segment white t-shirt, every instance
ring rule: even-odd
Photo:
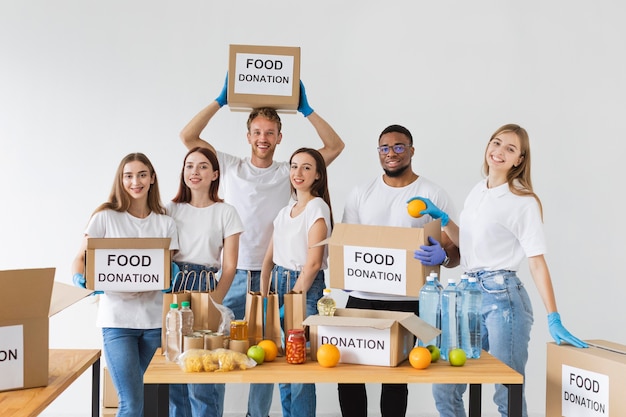
[[[163,296],[161,291],[152,291],[131,293],[107,291],[100,296],[99,306],[96,324],[100,327],[144,329],[162,328],[162,310]],[[175,222],[170,216],[153,213],[143,219],[134,217],[127,212],[119,212],[112,210],[106,210],[94,213],[85,231],[86,236],[97,238],[171,238],[170,250],[178,250],[178,240]]]
[[[249,158],[240,158],[221,152],[217,152],[221,171],[221,187],[225,200],[236,208],[245,229],[240,238],[239,246],[238,269],[255,270],[261,270],[264,256],[272,234],[272,222],[280,210],[289,203],[291,194],[289,175],[290,168],[288,162],[273,162],[269,168],[260,168],[253,166]]]
[[[309,247],[308,236],[309,231],[315,221],[321,218],[325,221],[328,230],[326,238],[330,236],[331,229],[330,220],[330,208],[322,198],[316,197],[307,203],[303,212],[295,217],[291,217],[290,213],[295,202],[283,208],[279,213],[274,221],[273,246],[273,260],[275,264],[291,270],[300,271],[306,262]],[[326,244],[321,267],[321,270],[327,269],[327,264],[328,250]]]
[[[533,196],[519,196],[511,193],[507,183],[491,189],[487,188],[486,179],[478,183],[467,196],[460,218],[460,236],[461,266],[465,271],[472,272],[483,270],[506,270],[517,271],[524,258],[545,254],[547,250],[539,205]]]
[[[176,221],[180,250],[174,255],[174,261],[191,263],[221,269],[221,257],[224,239],[228,237],[243,231],[242,222],[235,208],[229,204],[221,202],[217,202],[207,207],[199,208],[186,203],[176,203],[169,201],[166,205],[166,212]]]
[[[407,202],[410,198],[418,196],[428,198],[438,207],[449,215],[450,219],[455,219],[455,211],[451,200],[447,193],[440,187],[422,176],[410,184],[404,187],[391,187],[384,183],[382,174],[373,180],[354,188],[347,198],[342,223],[403,227],[422,227],[427,223],[433,221],[431,215],[425,215],[419,218],[414,218],[407,213]],[[417,297],[413,297],[385,294],[381,294],[359,291],[353,291],[349,294],[354,297],[366,299],[400,301],[417,300]]]

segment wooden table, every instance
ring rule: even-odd
[[[2,417],[24,417],[37,416],[80,376],[91,366],[92,370],[92,402],[91,413],[92,417],[99,417],[100,367],[101,350],[86,350],[52,349],[49,352],[49,378],[47,386],[34,388],[0,392],[0,408]]]
[[[254,368],[242,371],[220,372],[184,373],[177,364],[167,361],[158,349],[144,375],[145,398],[144,409],[146,415],[158,417],[168,416],[168,384],[185,383],[367,383],[450,384],[466,383],[470,385],[469,402],[469,417],[481,416],[481,398],[482,384],[505,384],[509,390],[509,417],[522,417],[522,392],[523,376],[501,362],[483,350],[480,359],[470,359],[461,367],[451,367],[448,362],[440,361],[423,370],[416,370],[406,361],[396,367],[387,367],[341,364],[333,368],[323,368],[317,362],[309,361],[300,365],[287,364],[283,356],[272,362],[267,362]]]

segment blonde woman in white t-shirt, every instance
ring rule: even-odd
[[[104,356],[119,398],[118,417],[134,417],[143,416],[143,375],[155,351],[161,344],[162,310],[163,296],[161,291],[133,292],[107,292],[100,297],[97,325],[102,328]],[[156,173],[149,159],[143,153],[132,153],[123,158],[118,167],[109,199],[94,211],[86,229],[80,249],[72,265],[74,285],[85,287],[84,269],[87,238],[135,238],[142,237],[171,239],[170,250],[178,250],[178,240],[176,226],[172,218],[166,215],[161,203]]]

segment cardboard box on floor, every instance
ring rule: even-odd
[[[0,271],[0,288],[2,288],[2,301],[0,305],[0,391],[44,386],[48,385],[49,353],[49,318],[53,315],[92,293],[92,291],[60,283],[54,281],[55,268],[44,268]]]
[[[413,313],[381,310],[351,309],[337,309],[334,316],[324,316],[314,315],[307,317],[303,323],[308,326],[312,359],[316,360],[317,348],[322,344],[329,343],[338,347],[341,355],[340,362],[367,365],[390,366],[396,366],[408,358],[409,353],[415,345],[415,336],[421,340],[431,340],[442,332],[438,329],[429,325]]]
[[[623,390],[626,385],[626,346],[603,340],[587,340],[589,348],[577,348],[569,344],[557,345],[553,342],[548,343],[547,348],[546,409],[546,417],[577,416],[626,416],[626,397]]]
[[[298,107],[300,96],[300,47],[239,45],[230,45],[229,56],[228,87],[227,97],[229,108],[236,111],[247,111],[259,107],[270,107],[282,112],[295,113]]]
[[[428,223],[422,228],[413,228],[349,224],[339,223],[334,226],[331,237],[320,244],[329,244],[329,265],[330,287],[351,290],[355,290],[386,294],[418,296],[428,274],[433,271],[440,273],[440,266],[426,267],[413,258],[414,251],[422,245],[429,245],[428,236],[441,240],[441,232],[440,219]]]
[[[87,288],[99,291],[137,292],[162,290],[170,287],[171,273],[171,267],[170,238],[88,238],[85,274]]]
[[[107,367],[103,367],[103,401],[102,405],[106,408],[117,408],[119,404],[118,401],[118,395],[115,387],[113,384],[112,379]]]

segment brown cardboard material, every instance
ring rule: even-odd
[[[429,235],[440,241],[441,237],[440,220],[427,223],[423,228],[412,228],[335,223],[331,237],[320,244],[328,243],[329,249],[329,263],[330,287],[351,290],[356,290],[387,294],[418,296],[428,274],[432,271],[439,273],[440,266],[425,266],[413,258],[414,251],[422,245],[429,245],[428,239]]]
[[[546,412],[546,417],[557,417],[574,415],[587,417],[598,416],[626,416],[626,398],[623,393],[626,382],[626,346],[616,343],[603,340],[586,340],[590,348],[577,348],[569,344],[557,345],[553,342],[547,344]]]
[[[407,359],[410,351],[415,345],[414,337],[423,340],[430,340],[436,337],[441,331],[425,322],[413,313],[381,310],[351,309],[337,309],[334,316],[325,316],[313,315],[306,318],[303,323],[309,328],[311,359],[316,360],[317,349],[321,344],[328,343],[334,344],[339,348],[341,356],[340,362],[368,365],[389,366],[394,367]]]
[[[103,401],[102,406],[106,408],[117,408],[119,404],[118,401],[118,395],[110,374],[107,367],[103,367]]]
[[[152,291],[170,288],[171,270],[170,238],[88,238],[85,274],[87,288],[97,291],[109,291],[132,292]]]
[[[229,54],[228,89],[227,96],[228,104],[231,110],[240,111],[247,111],[259,107],[270,107],[279,111],[295,113],[298,107],[300,91],[299,87],[300,77],[300,47],[272,46],[237,45],[230,45]]]
[[[3,300],[0,304],[0,391],[44,386],[48,385],[49,335],[49,317],[90,294],[93,292],[54,281],[55,268],[44,268],[0,271],[0,286],[3,292]]]

